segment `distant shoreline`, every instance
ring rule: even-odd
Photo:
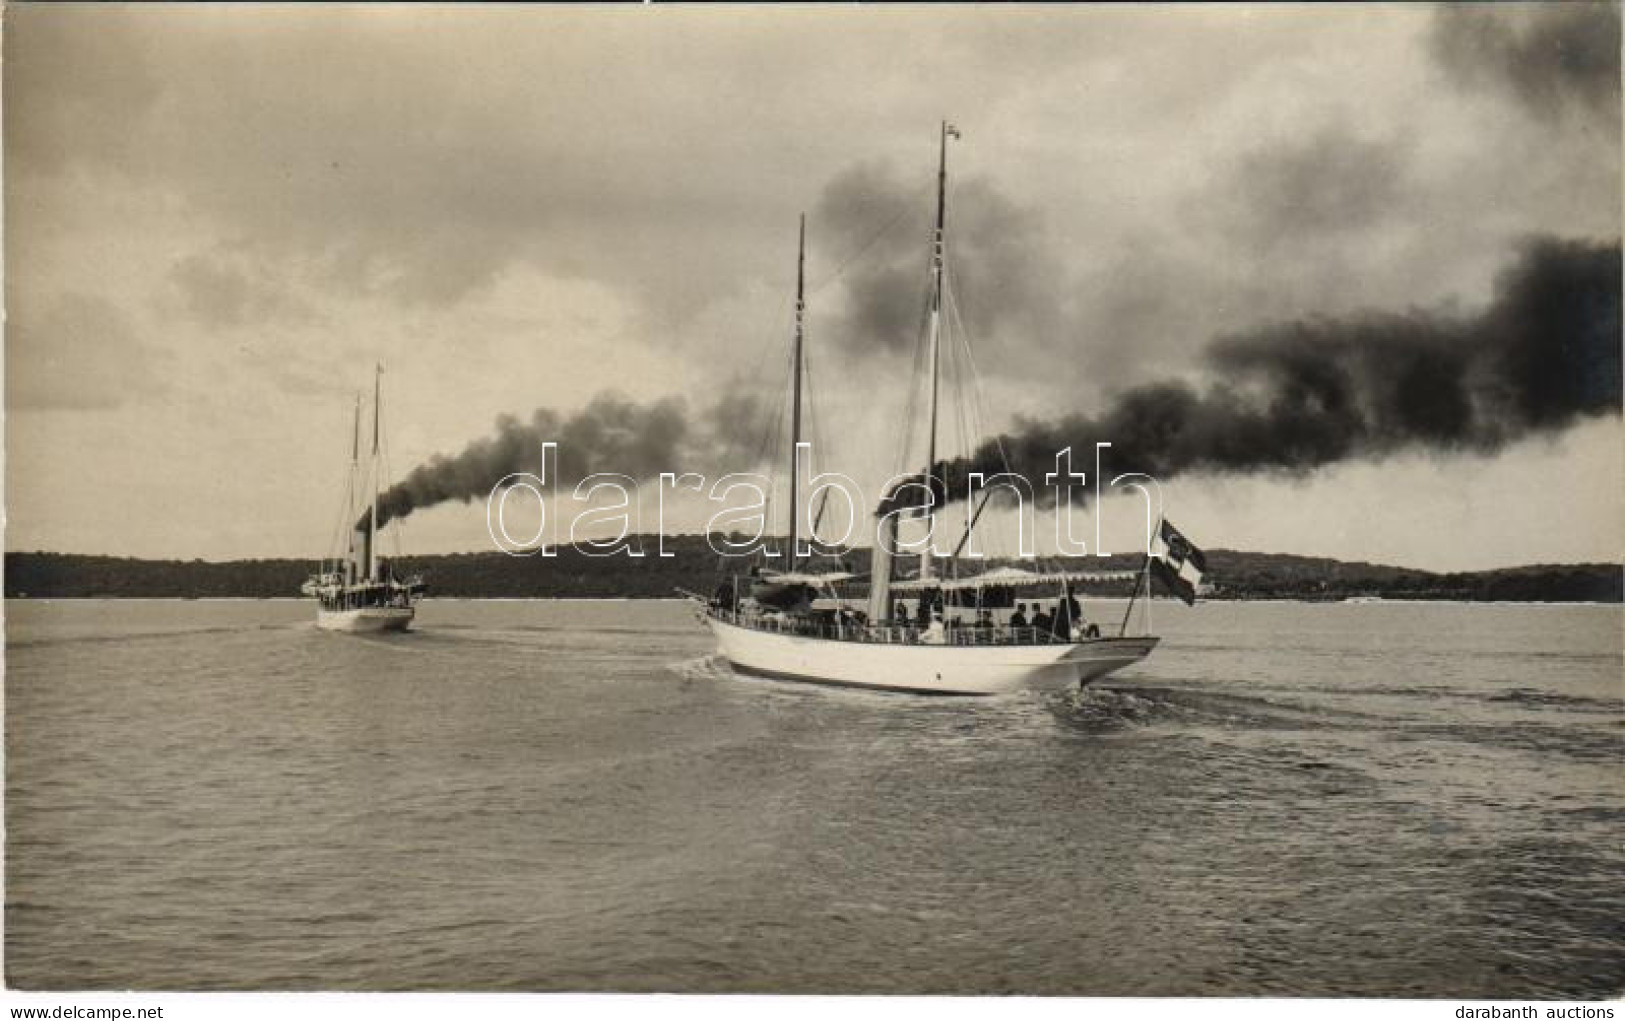
[[[1472,600],[1468,598],[1390,598],[1372,597],[1349,600],[1345,598],[1216,597],[1199,600],[1198,605],[1273,605],[1289,603],[1306,606],[1525,606],[1625,606],[1620,600]],[[315,603],[305,595],[6,595],[5,603]],[[681,595],[438,595],[428,595],[420,603],[687,603],[690,599]],[[1081,598],[1097,603],[1124,603],[1127,597],[1084,593]],[[1153,602],[1179,604],[1180,599],[1158,592]]]
[[[1625,603],[1625,572],[1618,563],[1545,564],[1465,572],[1438,572],[1301,555],[1209,549],[1204,597],[1214,602],[1250,601],[1327,602],[1357,601],[1546,604]],[[397,558],[399,569],[426,577],[429,598],[501,600],[672,600],[681,588],[706,593],[743,564],[722,561],[704,536],[665,536],[666,557],[591,557],[566,547],[549,559],[511,557],[496,551]],[[121,598],[274,600],[297,599],[314,562],[284,558],[219,562],[162,560],[40,552],[5,553],[5,597],[9,599]],[[1078,583],[1079,595],[1089,598],[1128,597],[1143,561],[1141,554],[1117,554],[1090,558],[1089,569],[1114,578]],[[1019,587],[1016,598],[1053,596],[1053,585]],[[863,550],[846,553],[847,569],[862,570]],[[989,569],[1008,562],[992,558],[982,562]]]

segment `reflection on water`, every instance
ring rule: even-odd
[[[1157,611],[1166,642],[1145,664],[1084,693],[988,700],[919,698],[738,679],[711,657],[710,639],[678,603],[429,602],[410,636],[370,639],[316,632],[299,602],[8,602],[6,978],[15,986],[70,988],[394,988],[1165,995],[1255,994],[1598,997],[1625,989],[1620,608],[1615,607],[1227,604]]]

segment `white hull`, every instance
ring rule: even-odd
[[[415,614],[413,607],[362,607],[340,610],[318,608],[317,625],[320,629],[352,633],[371,633],[407,630]]]
[[[1155,636],[1093,639],[1071,644],[962,646],[910,644],[887,644],[836,640],[749,629],[707,616],[706,621],[719,641],[721,654],[736,670],[777,679],[934,694],[993,695],[1031,689],[1053,690],[1091,681],[1144,659],[1160,640]]]

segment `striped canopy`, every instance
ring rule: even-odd
[[[942,579],[911,579],[892,582],[892,591],[916,591],[930,589],[957,590],[1004,586],[1015,587],[1027,585],[1081,581],[1103,581],[1132,580],[1138,576],[1138,571],[1060,571],[1038,572],[1007,566],[993,569],[977,576]]]

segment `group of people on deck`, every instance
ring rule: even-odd
[[[1028,603],[1019,602],[1004,625],[1011,629],[1031,628],[1038,635],[1049,635],[1059,641],[1073,641],[1098,635],[1098,629],[1090,627],[1084,617],[1081,604],[1069,586],[1063,597],[1053,602],[1036,601],[1032,603],[1033,616],[1028,618]],[[970,627],[980,629],[992,629],[998,626],[991,609],[977,608],[973,620],[954,618],[944,621],[941,591],[922,595],[911,616],[909,603],[899,600],[893,600],[890,617],[894,623],[907,625],[911,622],[925,633],[926,642],[936,637],[940,641],[947,627]]]
[[[999,630],[998,642],[1073,642],[1100,637],[1098,626],[1087,623],[1079,600],[1069,584],[1058,600],[1019,602],[1002,625],[995,619],[993,606],[1011,607],[1015,592],[989,593],[977,590],[974,606],[964,601],[965,592],[950,593],[951,616],[945,613],[945,592],[939,588],[921,592],[915,603],[893,598],[885,621],[877,622],[917,630],[923,644],[948,644],[951,631],[961,634],[964,628],[991,634]],[[840,605],[808,616],[813,592],[805,585],[798,605],[790,606],[779,600],[760,601],[766,597],[740,592],[739,579],[723,579],[708,603],[711,610],[747,614],[764,622],[781,624],[806,619],[814,626],[860,627],[869,623],[862,610]]]
[[[1027,603],[1018,603],[1007,624],[1012,628],[1031,627],[1041,633],[1047,632],[1064,639],[1076,638],[1086,624],[1080,602],[1069,588],[1063,598],[1056,600],[1052,611],[1046,602],[1037,601],[1033,602],[1033,617],[1029,620],[1026,615]]]

